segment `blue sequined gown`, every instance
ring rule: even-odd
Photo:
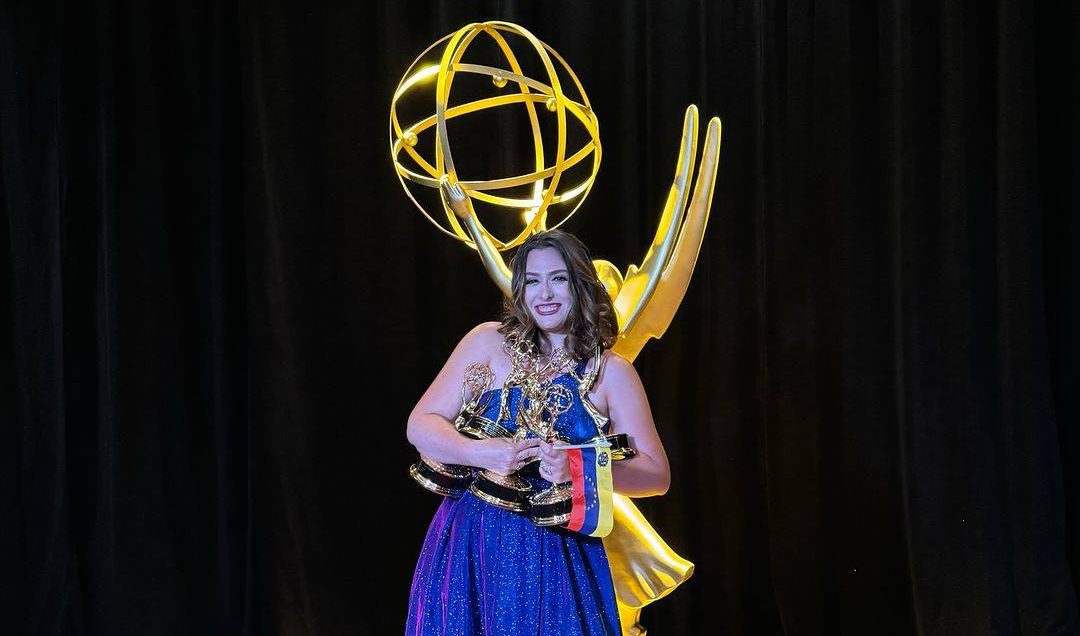
[[[621,631],[609,565],[602,540],[557,528],[534,526],[527,517],[495,507],[466,492],[460,499],[444,498],[427,532],[413,578],[406,629],[406,635],[486,636],[531,635],[545,636],[606,635],[617,636]],[[552,381],[570,388],[575,402],[556,422],[556,430],[575,444],[587,442],[597,435],[596,425],[580,403],[575,376],[566,373]],[[509,388],[510,418],[502,424],[513,430],[519,399],[519,387]],[[484,416],[494,421],[499,411],[499,389],[492,390]],[[536,491],[551,485],[538,477],[530,477]],[[584,363],[575,372],[581,378]]]

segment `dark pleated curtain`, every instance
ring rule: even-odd
[[[3,554],[0,632],[7,634],[174,634],[239,633],[245,619],[252,527],[246,404],[247,352],[237,61],[235,8],[206,4],[24,2],[0,5],[0,158],[2,185],[4,289],[11,309],[5,313],[3,438]]]
[[[437,500],[406,478],[414,452],[403,437],[405,417],[462,333],[497,313],[500,299],[474,254],[437,233],[406,200],[388,159],[387,116],[392,91],[415,54],[468,21],[502,18],[521,23],[560,52],[579,75],[601,121],[604,161],[590,200],[568,224],[600,256],[624,267],[644,255],[672,177],[683,110],[691,102],[725,122],[712,219],[690,290],[667,335],[647,345],[637,362],[673,466],[672,490],[639,505],[673,547],[698,565],[693,580],[643,614],[655,634],[1070,634],[1080,632],[1072,573],[1080,569],[1080,438],[1077,432],[1077,220],[1080,203],[1080,15],[1068,2],[653,2],[624,4],[568,2],[140,3],[101,1],[0,4],[0,294],[11,302],[0,316],[0,632],[16,634],[381,634],[401,631],[412,568]],[[497,130],[475,150],[478,178],[495,176],[530,145]]]

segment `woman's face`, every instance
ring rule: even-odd
[[[548,333],[564,333],[573,303],[569,269],[558,249],[548,247],[530,251],[527,257],[525,271],[524,296],[525,303],[538,327]]]

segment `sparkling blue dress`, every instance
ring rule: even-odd
[[[554,527],[536,527],[527,517],[493,506],[467,492],[458,499],[445,498],[431,521],[413,577],[406,631],[406,635],[487,636],[529,635],[546,636],[618,636],[621,632],[612,579],[602,540]],[[573,375],[563,374],[552,381],[570,388],[574,404],[556,420],[556,430],[575,444],[587,442],[597,435],[596,425],[582,405],[576,386],[585,369],[582,363]],[[509,388],[509,420],[501,423],[513,432],[519,403],[520,387]],[[483,398],[491,398],[482,415],[494,421],[499,413],[499,389],[495,389]],[[537,492],[551,485],[535,474],[527,477]]]

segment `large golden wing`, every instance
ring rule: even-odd
[[[720,119],[714,117],[709,123],[703,152],[692,195],[687,206],[688,176],[695,162],[697,131],[697,109],[692,105],[687,108],[684,122],[682,140],[674,178],[654,239],[640,267],[632,265],[628,268],[622,286],[614,300],[620,328],[619,340],[613,350],[629,360],[634,360],[649,338],[659,338],[664,334],[680,305],[685,294],[699,254],[702,240],[709,216],[718,163],[721,127]]]
[[[620,333],[628,332],[634,327],[640,314],[654,291],[672,250],[684,213],[689,182],[688,178],[693,167],[696,153],[698,114],[695,106],[691,105],[686,109],[678,158],[676,164],[674,179],[669,191],[654,238],[640,266],[631,264],[618,291],[612,297],[619,319]]]

